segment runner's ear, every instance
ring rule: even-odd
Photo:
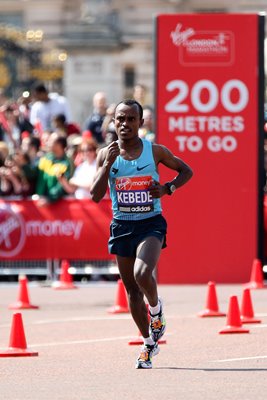
[[[139,127],[142,127],[144,123],[144,119],[141,119],[140,122]]]

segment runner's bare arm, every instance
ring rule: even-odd
[[[110,169],[117,157],[121,153],[117,142],[113,142],[105,148],[100,150],[98,154],[96,164],[97,162],[97,169],[94,180],[91,190],[92,200],[98,203],[105,195],[108,185],[108,181]]]
[[[164,146],[160,145],[153,145],[153,152],[156,165],[160,164],[160,163],[164,165],[170,169],[177,171],[178,175],[170,183],[171,185],[175,185],[176,189],[182,186],[190,180],[193,175],[193,171],[186,163],[179,158],[174,155],[171,151]],[[156,182],[153,186],[150,191],[151,195],[155,198],[161,197],[166,194],[168,194],[168,191],[165,185],[161,185]]]

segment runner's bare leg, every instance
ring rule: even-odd
[[[134,276],[134,267],[136,259],[133,257],[125,257],[117,256],[117,261],[120,273],[122,279],[128,294],[130,310],[133,318],[135,322],[143,337],[149,337],[149,328],[147,314],[147,309],[144,300],[144,296],[137,283]]]
[[[152,236],[146,238],[138,245],[136,258],[132,257],[125,257],[117,256],[117,260],[120,273],[128,294],[130,310],[134,320],[144,338],[149,337],[149,327],[147,315],[147,309],[144,300],[144,293],[151,306],[157,306],[158,300],[157,285],[153,273],[158,261],[163,243],[157,238]]]
[[[158,299],[157,284],[153,272],[156,266],[161,252],[162,246],[162,242],[157,237],[151,236],[144,239],[139,245],[137,249],[136,258],[134,266],[134,273],[135,279],[142,291],[145,295],[149,303],[149,305],[153,307],[157,305]]]

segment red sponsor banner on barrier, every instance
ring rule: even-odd
[[[109,236],[109,226],[111,218],[111,207],[110,200],[103,200],[99,205],[89,200],[80,200],[66,199],[45,207],[39,208],[36,203],[30,200],[16,201],[4,201],[0,200],[0,259],[51,259],[55,258],[82,259],[110,259],[114,257],[108,254],[107,244]]]
[[[257,255],[258,239],[258,221],[259,111],[263,106],[259,101],[259,42],[259,25],[260,17],[256,15],[237,15],[225,14],[185,15],[162,15],[157,18],[156,43],[156,107],[158,142],[165,145],[191,165],[195,175],[189,185],[175,193],[173,197],[163,200],[165,213],[169,224],[168,250],[163,253],[159,270],[159,278],[161,282],[205,282],[209,280],[215,280],[219,282],[237,282],[248,279],[252,261]],[[170,180],[173,174],[162,168],[161,175],[162,181]]]

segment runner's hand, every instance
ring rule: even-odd
[[[117,157],[118,156],[120,155],[120,149],[118,143],[114,141],[107,146],[106,161],[107,162],[111,164],[113,164]]]
[[[153,199],[154,198],[160,198],[164,195],[167,194],[166,187],[162,185],[158,182],[154,180],[154,181],[152,185],[149,189],[150,193]]]

